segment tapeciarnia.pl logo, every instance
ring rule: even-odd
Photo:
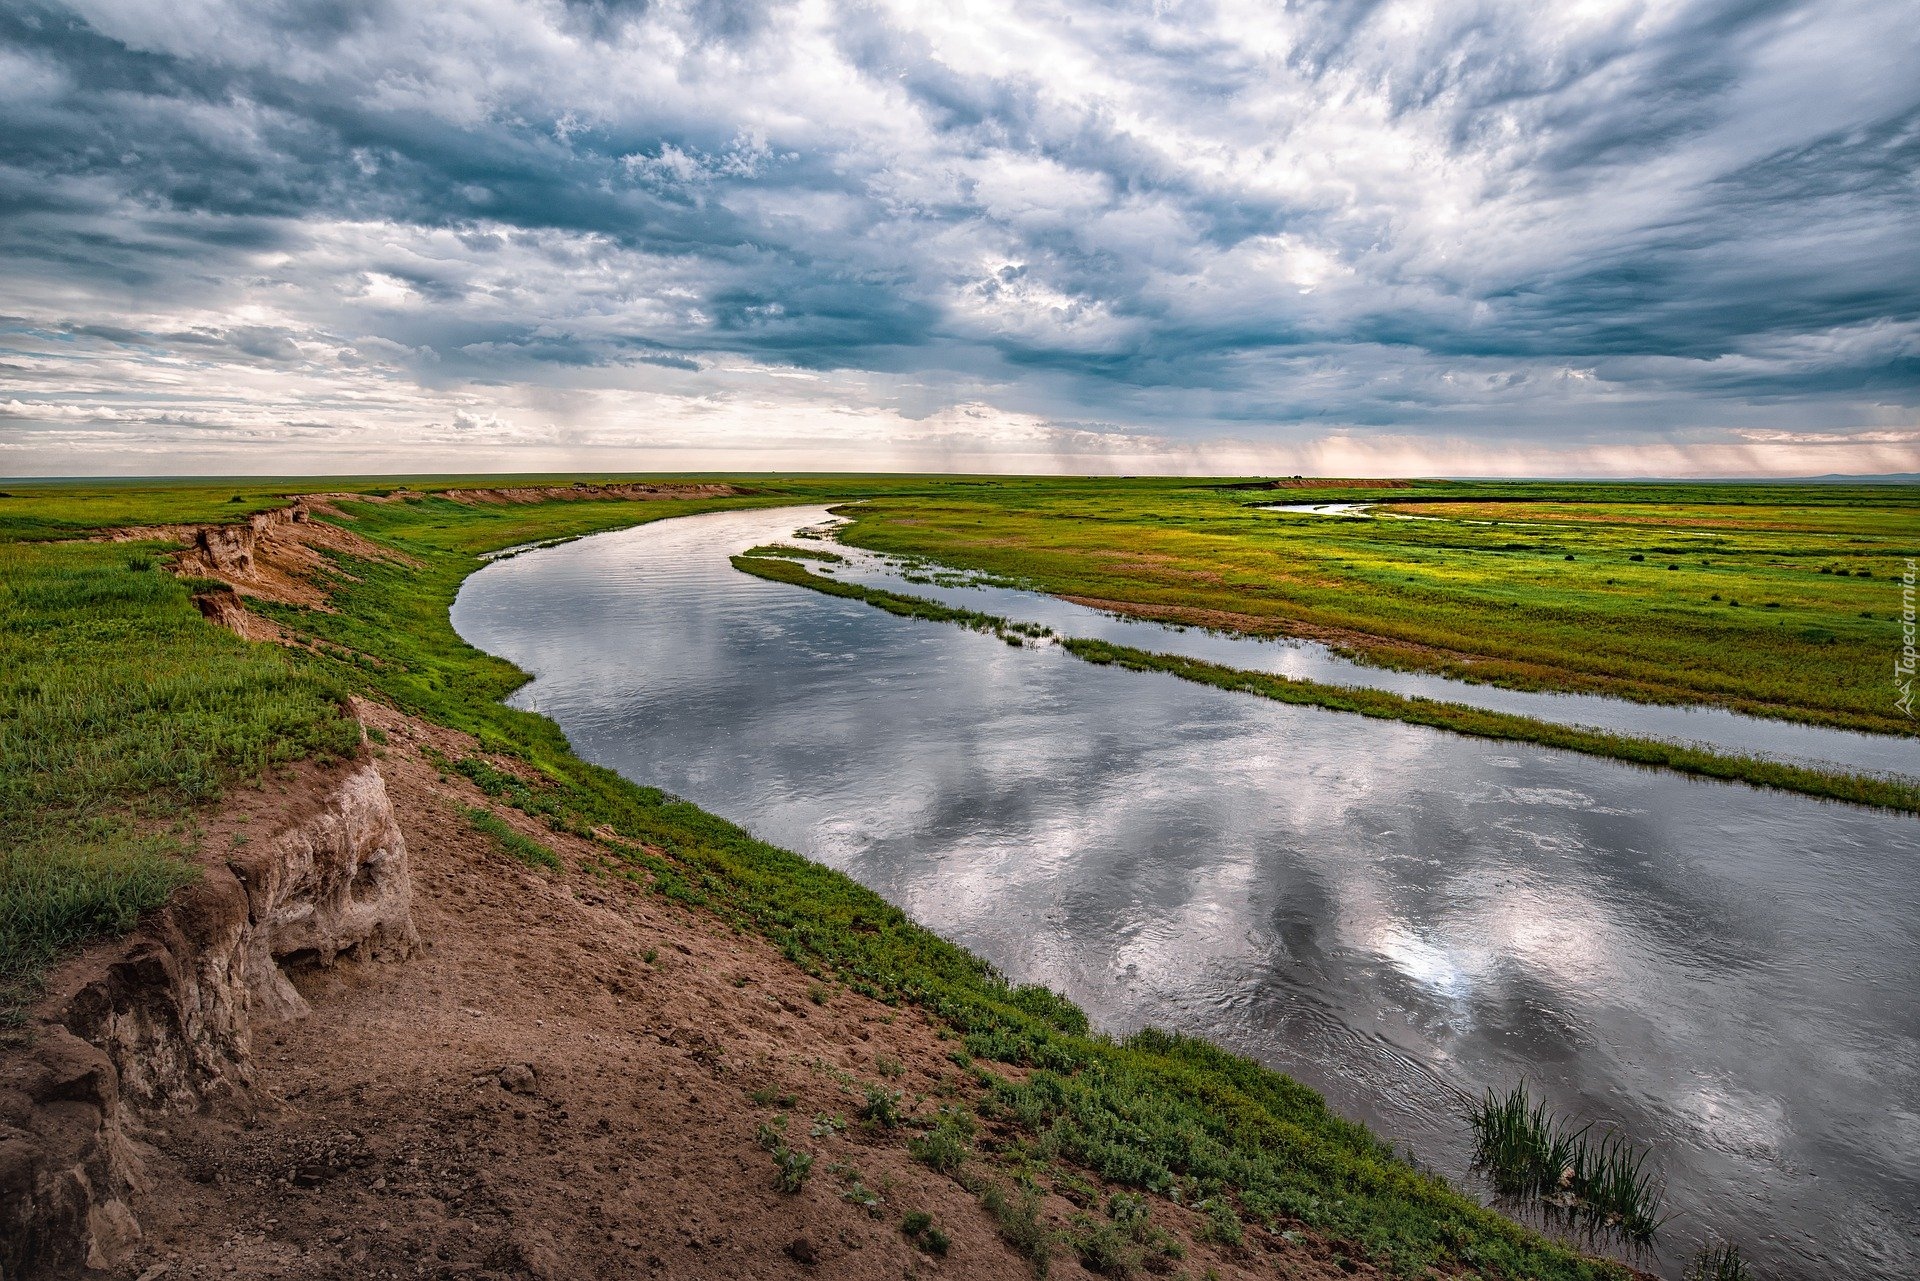
[[[1910,557],[1906,560],[1902,583],[1902,610],[1901,614],[1902,646],[1895,664],[1896,704],[1909,717],[1914,717],[1913,692],[1913,681],[1916,670],[1916,560]]]

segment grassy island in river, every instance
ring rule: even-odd
[[[1900,641],[1900,574],[1920,549],[1920,486],[1402,482],[1204,482],[1159,479],[1134,481],[985,481],[876,497],[848,510],[847,543],[1010,577],[1049,593],[1145,617],[1245,631],[1321,638],[1361,661],[1522,688],[1605,694],[1644,701],[1721,706],[1748,713],[1885,733],[1914,734],[1915,722],[1896,707],[1888,671]],[[1271,508],[1339,503],[1360,506],[1360,514],[1330,516]]]

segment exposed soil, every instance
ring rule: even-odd
[[[115,1277],[381,1277],[1032,1277],[1032,1265],[1012,1251],[962,1182],[913,1161],[904,1145],[912,1127],[881,1129],[856,1119],[867,1083],[903,1091],[908,1118],[975,1097],[979,1088],[949,1057],[956,1044],[915,1009],[895,1009],[810,978],[767,945],[621,878],[594,874],[606,851],[496,806],[505,821],[562,854],[567,873],[532,872],[497,850],[459,811],[487,800],[461,777],[443,777],[423,749],[458,758],[474,750],[465,737],[362,704],[362,717],[389,737],[379,762],[409,845],[422,953],[404,964],[344,963],[295,977],[313,1012],[302,1020],[255,1027],[254,1083],[206,1113],[155,1118],[143,1135],[150,1190],[135,1203],[146,1236]],[[1294,1242],[1253,1227],[1239,1249],[1196,1243],[1197,1215],[1156,1197],[1153,1218],[1183,1240],[1187,1275],[1348,1277],[1325,1242]],[[311,790],[305,769],[258,790],[242,789],[205,824],[203,848],[218,849],[274,820],[278,799]],[[784,1194],[756,1131],[780,1115],[790,1143],[817,1157],[803,1190]],[[944,1260],[917,1249],[899,1229],[904,1213],[925,1211],[952,1241]],[[985,1125],[964,1179],[999,1179],[992,1151],[1008,1137]],[[1044,1212],[1060,1228],[1077,1207],[1050,1192]],[[858,1185],[880,1198],[870,1212],[849,1195]],[[1056,1257],[1054,1276],[1080,1273],[1072,1255]],[[845,1130],[814,1123],[820,1115],[844,1119]]]
[[[438,490],[436,495],[458,501],[488,503],[533,503],[615,499],[633,501],[647,501],[727,496],[745,492],[729,484],[717,482],[663,483],[640,482],[597,484],[580,482],[567,485],[544,485]]]
[[[337,524],[311,519],[315,515],[338,516],[338,501],[388,503],[426,496],[404,488],[387,494],[329,493],[302,495],[283,507],[251,514],[246,520],[224,524],[129,526],[98,536],[110,541],[170,541],[185,544],[186,550],[174,558],[172,569],[180,575],[224,580],[237,594],[327,610],[323,574],[339,572],[324,553],[338,553],[369,560],[411,564],[410,560]],[[432,496],[469,504],[529,504],[554,501],[654,501],[725,496],[742,492],[729,484],[703,482],[682,484],[622,483],[436,490]],[[215,621],[253,639],[281,639],[263,620],[247,621],[218,604],[219,613],[203,604],[203,610]]]

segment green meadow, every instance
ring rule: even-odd
[[[1896,707],[1890,669],[1900,643],[1901,576],[1909,557],[1920,555],[1920,486],[1572,485],[1415,482],[1403,488],[1244,488],[1227,481],[987,483],[877,497],[850,509],[849,544],[1014,578],[1047,592],[1121,604],[1154,615],[1266,633],[1318,634],[1363,661],[1521,688],[1601,693],[1643,701],[1712,704],[1754,714],[1887,733],[1912,734],[1915,723]],[[1337,517],[1262,510],[1269,503],[1378,503],[1378,518]]]
[[[260,783],[291,759],[355,751],[358,734],[340,707],[351,692],[473,735],[485,751],[525,763],[535,782],[500,772],[478,757],[445,762],[502,804],[599,843],[602,862],[574,874],[624,876],[769,940],[806,971],[888,1002],[916,1004],[946,1026],[987,1091],[981,1107],[1023,1137],[991,1158],[1017,1180],[1057,1176],[1060,1161],[1091,1169],[1115,1184],[1201,1206],[1228,1236],[1247,1222],[1309,1227],[1395,1276],[1625,1277],[1618,1265],[1584,1257],[1498,1215],[1401,1158],[1297,1082],[1199,1041],[1149,1030],[1119,1042],[1092,1032],[1083,1013],[1048,990],[1012,985],[976,957],[928,932],[853,880],[770,845],[699,809],[579,760],[551,721],[500,704],[525,675],[461,642],[447,619],[458,586],[490,550],[734,505],[871,499],[888,529],[913,528],[908,504],[945,511],[1025,510],[1099,500],[1100,486],[987,479],[756,479],[744,497],[684,502],[578,501],[484,506],[421,493],[385,502],[341,502],[340,521],[396,556],[335,559],[324,579],[328,609],[260,606],[304,646],[247,644],[201,620],[190,599],[195,586],[162,572],[163,547],[53,540],[112,525],[161,523],[223,508],[237,519],[253,501],[233,483],[100,497],[48,486],[0,500],[5,673],[0,694],[8,977],[16,1004],[63,945],[126,926],[188,876],[197,816],[229,789]],[[1119,486],[1127,505],[1234,502],[1188,485]],[[512,853],[538,867],[546,847],[527,841]],[[498,817],[481,809],[468,820],[498,838]]]
[[[176,579],[162,567],[169,548],[155,544],[0,542],[0,904],[0,1021],[14,1015],[57,950],[100,933],[122,931],[192,875],[182,857],[192,840],[193,815],[234,783],[291,760],[350,753],[358,743],[358,728],[341,710],[346,686],[279,647],[252,645],[205,622],[189,597],[194,584]]]

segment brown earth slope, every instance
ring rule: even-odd
[[[410,853],[420,951],[402,963],[342,962],[293,974],[312,1012],[288,1022],[255,1021],[252,1084],[199,1112],[148,1117],[139,1130],[147,1189],[132,1202],[145,1234],[107,1275],[156,1281],[162,1277],[1032,1277],[1035,1268],[1005,1243],[973,1190],[1008,1181],[994,1150],[1008,1136],[983,1123],[978,1151],[956,1177],[933,1171],[907,1152],[913,1118],[977,1098],[981,1087],[952,1057],[957,1044],[914,1009],[896,1009],[815,981],[768,946],[622,878],[595,873],[605,854],[595,843],[552,832],[502,806],[501,819],[561,854],[567,871],[532,870],[508,857],[464,815],[487,798],[432,762],[473,752],[463,737],[367,704],[357,710],[388,742],[375,753]],[[1155,1197],[1152,1218],[1178,1240],[1183,1259],[1161,1258],[1156,1271],[1197,1276],[1347,1277],[1328,1246],[1251,1229],[1239,1248],[1199,1243],[1200,1216]],[[281,786],[270,781],[211,815],[201,845],[225,851],[271,827]],[[1043,1218],[1061,1232],[1077,1212],[1106,1223],[1099,1182],[1083,1172],[1043,1188]],[[816,1157],[800,1192],[782,1193],[759,1127],[784,1117],[787,1143]],[[885,1128],[858,1119],[868,1085],[902,1092],[903,1125]],[[952,1242],[943,1259],[916,1247],[900,1229],[910,1211],[927,1213]],[[1077,1258],[1056,1248],[1053,1276],[1082,1274]]]

